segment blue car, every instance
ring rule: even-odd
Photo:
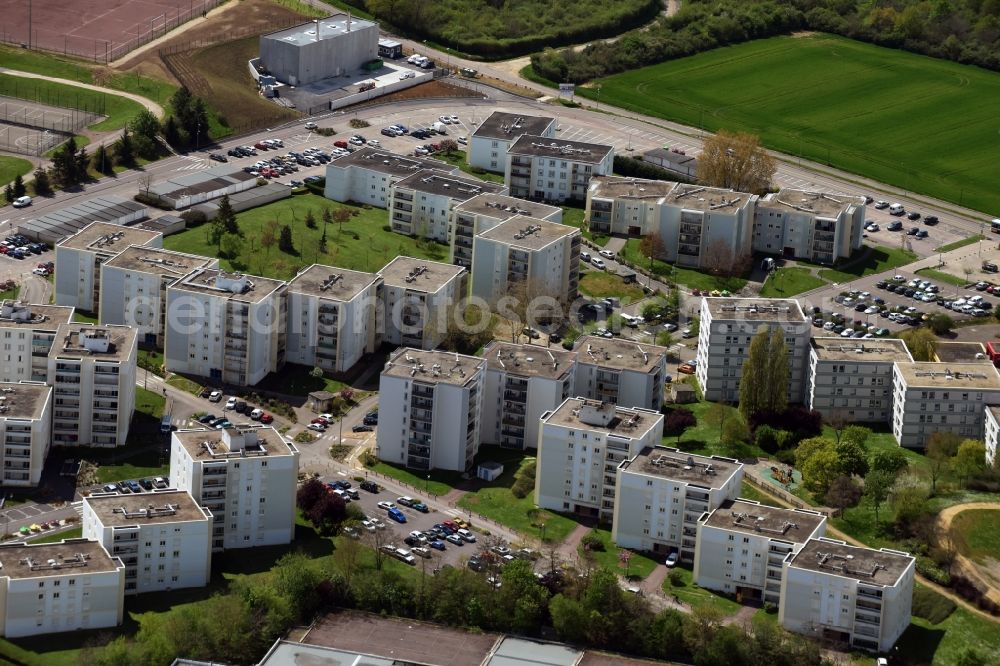
[[[442,551],[446,550],[446,546],[444,542],[440,540],[436,539],[428,543],[429,547]]]
[[[407,523],[406,516],[397,508],[393,508],[388,510],[388,516],[392,519],[399,523]]]

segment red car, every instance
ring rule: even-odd
[[[265,412],[260,416],[260,422],[264,424],[268,424],[272,423],[274,419],[273,416]]]
[[[329,425],[329,421],[326,419],[319,417],[312,420],[311,423],[320,425],[327,426]]]
[[[254,146],[255,149],[265,151],[269,149],[269,146],[261,142],[257,142]]]
[[[348,146],[348,142],[341,140],[339,140],[334,142],[334,146],[340,148],[345,148],[345,150]]]

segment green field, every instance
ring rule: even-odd
[[[27,160],[21,158],[6,156],[0,156],[0,188],[11,182],[15,179],[17,175],[25,175],[32,171],[32,163]]]
[[[1000,510],[968,510],[956,515],[952,523],[952,530],[961,551],[968,556],[978,561],[982,561],[986,558],[996,559],[1000,553]]]
[[[860,277],[878,273],[911,263],[917,259],[917,255],[911,251],[883,246],[875,246],[862,249],[855,257],[844,263],[839,269],[824,269],[819,271],[820,277],[831,282],[840,283],[850,282]]]
[[[1000,101],[1000,74],[972,67],[822,34],[807,37],[777,37],[719,49],[601,79],[588,88],[577,88],[577,93],[595,98],[599,84],[601,102],[710,130],[725,129],[758,133],[767,147],[831,165],[887,183],[995,214],[1000,208],[1000,191],[995,187],[1000,173],[1000,134],[997,130],[996,109]]]
[[[953,285],[959,287],[964,287],[970,282],[961,277],[930,268],[924,268],[916,271],[917,274],[935,281]]]
[[[51,533],[38,537],[26,540],[27,543],[32,544],[55,543],[67,539],[82,538],[82,526],[78,526],[70,529]]]
[[[583,272],[579,282],[579,291],[588,296],[595,298],[617,297],[623,306],[642,299],[644,295],[642,287],[635,283],[626,284],[622,278],[617,275],[595,270]]]
[[[937,247],[933,251],[942,253],[947,252],[976,243],[982,240],[985,240],[985,236],[981,234],[977,234],[967,238],[947,244]]]
[[[627,240],[619,255],[627,264],[637,266],[649,271],[652,265],[652,273],[658,279],[662,279],[692,288],[707,290],[728,290],[734,292],[743,288],[748,280],[740,277],[732,277],[716,276],[696,269],[674,266],[658,259],[651,260],[640,249],[640,239],[632,238]]]
[[[621,551],[614,542],[610,531],[606,529],[595,528],[590,532],[599,538],[604,550],[587,550],[581,545],[578,549],[580,556],[583,560],[592,560],[595,565],[607,568],[617,572],[623,576],[627,575],[632,580],[647,578],[657,566],[657,561],[641,553],[631,552],[627,570],[618,555]]]
[[[768,276],[760,292],[760,297],[777,297],[784,298],[824,286],[826,282],[812,274],[810,268],[800,267],[787,267],[778,269]]]

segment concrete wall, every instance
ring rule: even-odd
[[[427,82],[433,79],[433,75],[429,73],[417,73],[413,78],[410,78],[392,82],[382,85],[382,82],[377,80],[377,87],[371,90],[350,95],[331,100],[329,105],[330,110],[334,110],[367,101],[389,93],[409,88],[419,84]]]

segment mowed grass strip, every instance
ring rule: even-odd
[[[14,180],[17,175],[24,175],[28,173],[32,170],[32,164],[30,161],[20,158],[0,155],[0,187],[4,186]]]
[[[1000,211],[1000,190],[994,186],[1000,176],[1000,137],[996,123],[996,110],[1000,101],[1000,73],[872,45],[830,35],[820,34],[804,37],[777,37],[728,47],[600,79],[576,92],[595,99],[599,84],[601,102],[715,131],[723,129],[757,133],[769,148],[821,162],[881,181],[984,211]]]
[[[596,298],[617,297],[623,306],[644,298],[642,287],[635,283],[626,284],[620,276],[600,271],[588,271],[582,274],[579,283],[579,289],[581,293]]]
[[[960,550],[969,557],[981,562],[987,558],[996,559],[1000,556],[1000,510],[978,509],[972,509],[962,512],[954,517],[951,529]]]
[[[824,286],[826,282],[812,274],[810,269],[802,267],[788,267],[778,269],[768,276],[760,292],[760,297],[784,298]]]

